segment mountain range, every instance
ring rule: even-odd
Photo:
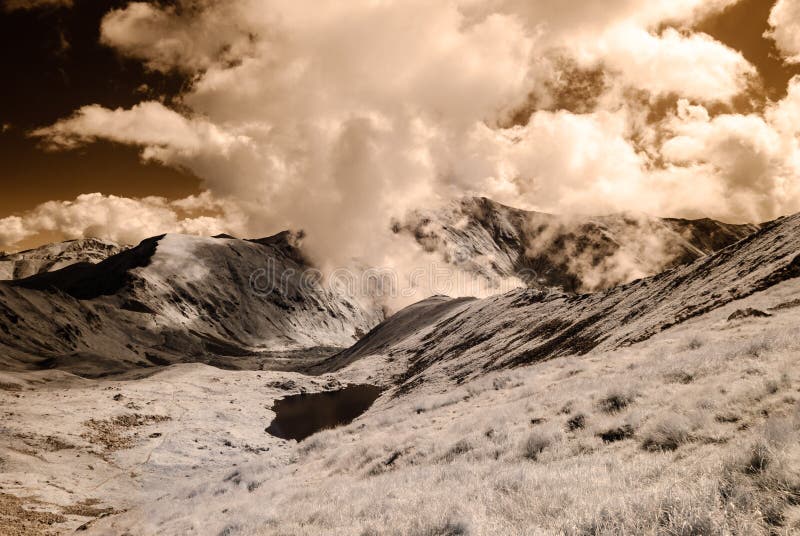
[[[244,240],[225,235],[206,238],[170,234],[154,237],[130,248],[95,239],[69,241],[2,257],[8,279],[0,284],[0,366],[9,369],[60,369],[93,377],[184,362],[200,362],[231,369],[271,368],[320,371],[335,366],[324,359],[354,344],[387,317],[383,299],[339,291],[321,281],[303,279],[313,266],[302,250],[299,234],[286,231],[264,239]],[[640,339],[671,320],[661,320],[614,337],[597,334],[621,318],[611,310],[626,299],[634,305],[622,314],[626,324],[645,315],[640,310],[654,292],[643,293],[644,283],[616,288],[621,284],[704,258],[758,230],[756,225],[731,225],[709,220],[658,219],[644,216],[562,217],[511,208],[484,198],[466,198],[435,210],[415,211],[393,225],[393,232],[412,234],[420,247],[456,267],[495,283],[512,277],[527,288],[478,302],[423,302],[410,310],[426,312],[418,317],[432,324],[446,309],[449,318],[414,351],[413,371],[429,361],[444,363],[455,353],[502,343],[505,361],[489,358],[493,363],[520,362],[593,347],[613,339],[622,342]],[[364,344],[397,327],[380,326],[379,331],[346,352],[345,362],[363,353]],[[466,335],[452,326],[468,326],[467,318],[478,319],[487,314],[493,321],[469,328]],[[542,322],[518,323],[511,318],[535,314]],[[441,333],[456,335],[459,344],[446,350],[447,340]],[[570,319],[580,312],[579,329]],[[388,322],[399,323],[407,311]],[[509,342],[496,334],[508,331]],[[694,307],[710,307],[706,300]]]

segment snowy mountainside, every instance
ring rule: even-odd
[[[402,221],[394,222],[394,232],[412,234],[420,245],[428,251],[440,253],[444,261],[478,274],[489,280],[517,277],[533,288],[555,287],[569,292],[602,290],[642,277],[653,275],[676,265],[688,262],[728,246],[756,231],[757,225],[732,225],[708,219],[699,220],[661,219],[638,214],[617,214],[595,217],[568,217],[522,210],[506,206],[486,198],[465,198],[434,210],[418,210],[411,213]]]
[[[9,280],[26,278],[40,273],[58,270],[67,266],[79,263],[97,263],[128,248],[110,241],[93,238],[85,238],[49,244],[37,248],[4,255],[0,255],[0,280]]]
[[[417,317],[416,331],[404,333],[395,327],[391,317],[361,341],[374,341],[361,349],[357,346],[329,359],[324,365],[328,370],[376,353],[407,361],[407,370],[398,381],[402,392],[436,378],[463,380],[492,370],[527,364],[565,355],[583,354],[592,350],[610,350],[644,340],[670,327],[788,279],[800,276],[800,214],[766,224],[762,230],[723,250],[653,276],[600,292],[575,295],[552,290],[521,289],[479,300],[453,302],[444,314],[431,314],[427,323]]]
[[[0,367],[9,368],[62,368],[91,376],[146,366],[197,361],[238,368],[245,357],[264,352],[273,352],[322,347],[347,347],[384,318],[381,307],[299,280],[307,265],[285,232],[270,238],[250,241],[224,237],[204,238],[170,234],[145,240],[141,244],[95,265],[79,264],[16,281],[0,283]]]

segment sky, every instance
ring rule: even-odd
[[[261,236],[288,228],[305,230],[307,247],[317,258],[332,262],[386,251],[391,221],[409,210],[469,195],[483,195],[516,207],[560,213],[594,214],[629,211],[676,217],[710,217],[732,222],[761,222],[800,210],[800,76],[800,16],[800,0],[361,0],[255,0],[144,2],[89,0],[0,0],[0,65],[7,81],[0,90],[0,249],[15,250],[55,239],[97,236],[128,244],[164,232]]]

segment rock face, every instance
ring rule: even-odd
[[[97,264],[81,263],[19,280],[0,283],[0,368],[59,368],[87,375],[98,375],[139,367],[191,361],[205,362],[235,368],[241,359],[262,352],[276,352],[319,347],[348,347],[384,318],[380,306],[336,293],[302,274],[309,266],[286,232],[269,238],[251,241],[228,238],[204,238],[175,235],[156,236]]]
[[[480,275],[489,280],[514,277],[533,288],[553,287],[569,292],[580,292],[602,290],[640,278],[652,275],[722,249],[758,230],[757,225],[731,225],[708,219],[698,220],[664,219],[632,214],[595,217],[564,217],[512,208],[485,198],[467,198],[448,205],[442,209],[412,212],[404,221],[394,223],[394,232],[411,234],[426,250],[439,253],[445,261]]]
[[[440,299],[415,305],[414,329],[404,329],[407,314],[401,313],[383,323],[353,348],[328,360],[324,365],[329,370],[368,355],[380,353],[408,363],[407,371],[398,381],[401,392],[435,379],[460,380],[491,370],[527,364],[563,355],[582,354],[594,349],[612,349],[644,340],[667,328],[788,279],[800,276],[800,214],[765,224],[760,231],[714,254],[702,257],[687,265],[681,265],[654,276],[592,294],[570,294],[554,290],[522,289],[480,300],[444,302]]]
[[[97,263],[128,248],[110,241],[92,238],[67,241],[46,245],[38,248],[10,254],[0,255],[0,280],[10,280],[26,278],[38,274],[61,269],[67,266],[79,263]]]

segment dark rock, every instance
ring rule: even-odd
[[[728,317],[727,321],[732,321],[751,317],[758,318],[764,318],[771,317],[772,315],[763,311],[757,309],[751,308],[747,308],[738,310],[737,310]]]

